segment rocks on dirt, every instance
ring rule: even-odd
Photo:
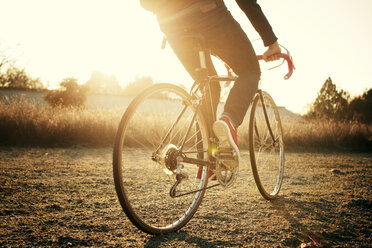
[[[337,169],[332,169],[328,171],[332,173],[334,174],[341,175],[345,174],[344,173]]]

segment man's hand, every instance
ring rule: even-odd
[[[281,49],[277,41],[276,42],[270,45],[269,45],[268,49],[264,52],[263,57],[264,61],[268,62],[271,61],[279,60],[280,58],[274,55],[280,53],[281,53]]]

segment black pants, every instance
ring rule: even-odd
[[[251,101],[257,89],[261,73],[255,53],[251,43],[245,33],[240,26],[235,20],[222,1],[217,5],[213,6],[213,1],[205,1],[205,4],[209,4],[210,8],[194,8],[194,10],[184,15],[176,15],[176,18],[159,18],[160,27],[165,34],[173,50],[191,76],[196,80],[197,74],[195,70],[200,67],[199,57],[197,52],[194,48],[195,44],[184,38],[185,35],[198,33],[204,36],[207,48],[211,51],[212,54],[217,56],[230,66],[239,77],[232,88],[227,99],[224,109],[224,114],[228,115],[232,120],[236,127],[242,123]],[[211,85],[211,93],[215,111],[220,97],[220,86],[217,82]],[[216,75],[216,71],[210,58],[207,62],[209,75]]]

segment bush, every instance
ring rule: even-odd
[[[87,97],[88,87],[78,85],[77,80],[73,78],[65,78],[60,84],[60,89],[58,90],[49,91],[44,97],[44,99],[50,106],[55,107],[84,107]]]
[[[37,89],[43,89],[44,87],[41,81],[37,77],[36,79],[31,77],[26,73],[25,69],[20,69],[16,67],[12,66],[10,66],[5,72],[0,74],[0,88],[6,88],[34,90]]]

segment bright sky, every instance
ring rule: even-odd
[[[152,14],[142,9],[137,0],[26,0],[0,0],[0,49],[12,52],[18,60],[18,64],[25,67],[28,72],[55,87],[65,77],[77,77],[81,83],[85,83],[93,70],[115,75],[123,86],[137,76],[151,76],[155,81],[189,85],[193,82],[168,46],[164,51],[160,49],[162,34]],[[286,65],[275,71],[263,70],[263,78],[262,87],[270,93],[278,104],[298,113],[305,113],[308,106],[315,98],[325,80],[330,76],[338,87],[348,91],[352,96],[362,94],[365,89],[372,87],[372,72],[370,63],[372,52],[372,0],[349,0],[258,0],[281,43],[291,51],[297,69],[291,79],[285,82],[282,78],[286,71]],[[247,19],[237,6],[234,0],[224,0],[251,40],[259,38]],[[261,42],[257,41],[255,46],[260,47]]]

